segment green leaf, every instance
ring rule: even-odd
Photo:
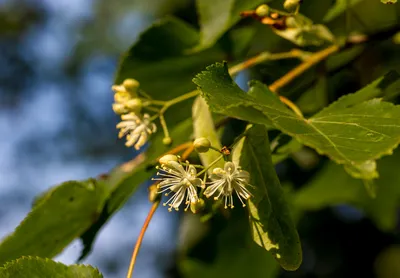
[[[387,93],[384,91],[393,84],[400,84],[400,77],[398,73],[393,71],[380,78],[379,78],[355,93],[343,96],[337,101],[333,103],[318,113],[312,118],[321,117],[325,117],[338,112],[345,109],[370,100],[374,98],[380,97]]]
[[[392,150],[400,143],[400,107],[373,97],[376,97],[387,92],[387,88],[394,88],[393,84],[399,80],[399,74],[392,72],[377,80],[370,85],[355,93],[343,97],[309,119],[302,118],[290,110],[264,85],[258,82],[252,82],[248,94],[244,93],[230,78],[226,65],[218,63],[207,68],[207,71],[198,74],[194,81],[200,88],[210,107],[215,112],[257,123],[263,123],[271,125],[285,133],[296,138],[300,143],[316,149],[318,153],[327,155],[336,162],[345,165],[347,171],[354,177],[368,179],[377,177],[374,160],[386,154],[391,154]],[[260,111],[263,115],[258,114],[254,119],[254,110]]]
[[[290,155],[295,152],[300,151],[303,146],[303,145],[298,142],[297,140],[293,139],[291,141],[286,144],[277,147],[272,154],[272,161],[274,165],[275,165],[284,160]]]
[[[81,237],[84,244],[84,248],[79,260],[82,260],[90,251],[93,243],[98,232],[103,226],[126,202],[135,192],[140,185],[151,178],[155,173],[155,167],[154,163],[157,158],[170,149],[188,140],[192,130],[192,119],[187,119],[174,127],[171,131],[171,135],[174,140],[173,145],[168,147],[162,144],[163,135],[160,134],[151,140],[149,149],[135,158],[135,159],[115,169],[112,172],[104,181],[110,189],[110,193],[98,219]]]
[[[302,261],[302,253],[300,240],[281,186],[272,163],[267,129],[261,125],[254,125],[246,131],[246,137],[242,139],[235,150],[234,162],[250,173],[250,183],[255,187],[253,197],[248,200],[248,205],[250,224],[254,241],[260,246],[271,252],[280,264],[286,270],[297,270]]]
[[[309,113],[313,113],[325,107],[328,103],[328,97],[327,76],[324,74],[319,74],[316,78],[315,83],[312,87],[303,93],[297,101],[296,104],[299,108],[304,114]]]
[[[206,138],[210,141],[212,146],[218,149],[222,148],[219,137],[216,131],[214,126],[214,122],[210,111],[207,104],[201,96],[196,98],[196,99],[193,105],[192,113],[193,121],[193,126],[195,138],[198,138],[202,137]],[[199,153],[200,161],[201,159],[202,164],[206,167],[216,160],[222,156],[214,150],[210,150],[205,153]],[[223,168],[224,164],[223,159],[219,159],[221,160],[214,166],[217,167]],[[212,170],[210,167],[209,172],[211,175]]]
[[[74,239],[82,234],[98,219],[107,194],[107,189],[104,183],[91,179],[84,182],[72,181],[66,182],[52,189],[31,211],[15,230],[15,231],[3,240],[0,245],[0,264],[20,257],[26,255],[33,255],[45,257],[53,257],[59,253]]]
[[[0,269],[0,278],[103,278],[102,274],[97,269],[87,265],[72,265],[68,266],[61,263],[56,262],[49,259],[45,259],[37,257],[23,257],[7,263],[2,267]]]
[[[256,28],[253,28],[255,27],[251,25],[249,26],[241,26],[240,28],[236,28],[233,30],[229,32],[229,37],[231,42],[231,48],[232,46],[231,52],[233,57],[241,57],[246,56],[252,42],[254,42],[254,37],[256,33]]]
[[[199,34],[194,28],[183,21],[172,17],[168,17],[157,22],[141,34],[138,40],[128,51],[122,58],[117,74],[115,82],[118,84],[127,78],[134,78],[140,82],[140,88],[156,100],[169,100],[195,89],[193,85],[190,81],[194,74],[204,68],[208,64],[223,57],[223,53],[218,50],[212,49],[201,53],[190,55],[185,54],[185,50],[195,46],[199,39]],[[170,108],[166,114],[167,123],[170,125],[177,123],[185,119],[186,115],[190,115],[191,111],[191,101],[185,101]],[[175,111],[180,111],[180,113],[175,113]]]
[[[374,184],[376,188],[376,198],[370,198],[364,188],[362,181],[355,179],[350,176],[339,166],[331,162],[326,165],[306,186],[295,192],[293,201],[295,206],[304,210],[318,210],[328,206],[336,205],[346,203],[357,207],[363,209],[368,216],[374,221],[379,228],[385,231],[389,231],[395,229],[397,224],[398,201],[400,197],[400,178],[398,171],[400,164],[400,150],[396,150],[393,155],[385,157],[378,162],[378,167],[380,175],[378,179],[374,180]]]
[[[332,7],[327,13],[324,18],[323,20],[324,22],[328,22],[334,19],[338,16],[340,15],[348,9],[351,8],[362,1],[364,0],[336,0],[335,4]]]
[[[217,64],[207,67],[207,71],[204,71],[194,77],[193,82],[200,87],[203,96],[210,106],[211,110],[217,113],[228,115],[240,119],[245,120],[252,119],[252,122],[257,123],[271,125],[272,127],[272,122],[263,113],[252,106],[253,98],[250,97],[241,90],[232,79],[227,71],[226,65],[218,63]]]
[[[265,2],[261,0],[246,0],[248,1],[234,0],[216,1],[210,0],[196,0],[197,12],[199,16],[199,20],[201,31],[199,44],[190,50],[193,52],[197,52],[205,49],[211,46],[230,28],[240,19],[240,12],[246,10],[252,9]]]

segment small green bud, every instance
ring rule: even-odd
[[[178,157],[176,155],[170,154],[166,154],[168,155],[165,155],[159,159],[159,163],[162,165],[164,165],[168,163],[169,161],[173,161],[177,162],[178,161]]]
[[[117,114],[121,115],[127,113],[128,111],[125,106],[124,104],[118,103],[113,103],[112,106],[113,111]]]
[[[204,209],[205,205],[205,201],[204,200],[200,198],[197,202],[193,203],[190,204],[190,208],[193,213],[195,214],[200,212]]]
[[[193,144],[196,151],[200,153],[204,153],[208,151],[211,145],[210,141],[206,138],[203,137],[196,139]]]
[[[140,85],[140,84],[137,80],[129,78],[130,79],[125,79],[123,83],[123,85],[128,91],[132,92],[136,92]]]
[[[164,145],[169,145],[173,142],[172,141],[171,137],[164,137],[162,141]]]
[[[133,112],[138,113],[140,112],[142,107],[142,103],[141,99],[137,98],[136,98],[128,100],[125,104],[126,106],[126,107],[130,109]]]
[[[283,5],[286,10],[290,12],[292,12],[296,11],[296,10],[300,4],[301,4],[302,0],[286,0]]]
[[[260,17],[265,17],[269,15],[270,11],[270,7],[268,5],[264,4],[259,6],[258,6],[255,11],[256,15]]]

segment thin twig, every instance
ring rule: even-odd
[[[143,225],[136,243],[133,251],[127,275],[126,278],[131,278],[134,269],[135,263],[144,235],[151,220],[154,214],[160,203],[160,200],[156,200],[158,201],[154,202]]]
[[[236,65],[229,68],[229,71],[230,75],[234,75],[243,70],[251,67],[261,63],[268,60],[277,60],[286,59],[299,58],[302,60],[305,58],[302,58],[308,55],[303,51],[298,49],[293,49],[287,52],[277,53],[275,53],[263,52],[240,63]]]
[[[179,145],[163,154],[157,158],[157,161],[162,157],[165,155],[170,154],[176,154],[191,147],[194,144],[190,141]]]
[[[331,55],[341,50],[347,49],[360,44],[373,41],[378,41],[386,39],[400,31],[400,25],[396,25],[389,28],[385,29],[373,34],[367,35],[352,35],[348,37],[345,44],[341,45],[333,45],[318,52],[309,56],[306,60],[296,67],[274,82],[269,86],[271,91],[276,92],[288,84],[297,77],[316,64],[327,58]]]
[[[291,70],[283,76],[271,84],[269,87],[272,92],[276,92],[283,87],[289,83],[294,79],[303,73],[314,65],[325,59],[330,55],[340,50],[340,46],[335,44],[316,53],[312,55],[306,60],[296,67]]]
[[[191,146],[190,146],[183,152],[182,156],[182,160],[186,160],[194,150],[194,146],[192,143]]]

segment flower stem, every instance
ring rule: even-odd
[[[211,163],[205,168],[196,175],[199,176],[206,172],[206,171],[218,162],[219,162],[219,160],[225,156],[223,155],[220,156],[215,160]]]
[[[169,101],[164,101],[156,100],[150,99],[152,100],[148,100],[151,104],[156,105],[163,106]]]
[[[148,106],[144,106],[143,109],[146,109],[150,111],[158,113],[160,110],[160,109],[154,107]]]
[[[160,123],[163,129],[164,135],[165,138],[169,138],[170,137],[167,125],[163,114],[160,111],[159,117]]]
[[[166,102],[165,103],[163,107],[161,108],[160,113],[161,114],[165,113],[166,110],[170,107],[178,103],[183,101],[194,97],[198,95],[199,93],[199,91],[198,90],[194,90],[192,91],[177,97],[173,99]]]
[[[261,63],[268,60],[279,60],[284,59],[299,58],[303,60],[309,55],[305,52],[301,50],[297,49],[292,49],[291,51],[279,53],[262,52],[255,56],[248,59],[243,62],[229,68],[229,71],[230,75],[234,75],[243,70],[251,67]]]
[[[195,167],[196,168],[204,169],[205,167],[203,165],[197,164],[192,164],[187,161],[188,162],[183,162],[182,164],[186,166],[189,166],[190,165]]]
[[[144,235],[153,216],[160,203],[160,200],[157,200],[157,201],[153,203],[151,208],[145,221],[143,225],[136,243],[133,251],[128,271],[126,278],[131,278],[134,268],[137,256],[143,239]]]
[[[169,107],[173,106],[173,105],[188,99],[197,96],[199,93],[198,89],[190,92],[180,96],[168,101],[151,101],[152,104],[156,104],[162,105],[162,107],[157,114],[152,117],[151,120],[155,120],[158,116],[164,133],[164,137],[166,138],[170,138],[170,137],[167,124],[165,120],[164,114]]]
[[[213,150],[219,153],[221,153],[221,150],[215,147],[211,146],[210,145],[209,149]]]

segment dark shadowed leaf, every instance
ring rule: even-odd
[[[186,230],[196,234],[200,230],[207,231],[210,233],[196,244],[194,248],[199,248],[203,247],[206,250],[213,250],[213,255],[207,256],[206,261],[199,258],[185,256],[179,263],[180,270],[183,278],[226,277],[233,278],[252,277],[275,278],[279,270],[278,265],[271,254],[255,244],[250,237],[246,217],[242,211],[240,216],[236,215],[230,218],[222,229],[217,226],[224,225],[224,219],[212,220],[213,221],[218,221],[218,224],[208,226],[209,222],[205,223],[201,223],[199,219],[190,222],[192,229]]]
[[[222,52],[214,49],[210,49],[204,52],[191,55],[185,55],[185,50],[194,46],[198,43],[199,37],[198,33],[194,28],[183,21],[172,17],[168,17],[157,22],[141,34],[138,40],[122,58],[116,78],[115,82],[118,84],[127,78],[133,78],[139,81],[142,89],[148,94],[155,99],[162,100],[169,100],[192,90],[196,88],[190,81],[194,75],[208,64],[222,58]],[[186,115],[190,115],[190,100],[171,107],[166,115],[167,121],[170,125],[183,120]],[[180,113],[174,113],[174,111],[180,111]]]
[[[334,4],[330,10],[328,11],[323,20],[324,22],[328,22],[332,20],[346,11],[346,9],[350,9],[351,8],[362,1],[364,0],[336,0]]]
[[[392,230],[396,227],[398,216],[398,207],[400,196],[400,178],[398,171],[400,164],[400,151],[396,150],[393,155],[385,157],[378,162],[379,178],[373,181],[376,187],[376,198],[373,199],[368,196],[362,181],[355,179],[350,176],[339,166],[332,162],[328,163],[315,177],[310,183],[295,193],[294,201],[294,205],[301,209],[310,210],[317,210],[328,206],[341,204],[345,203],[354,205],[364,210],[367,215],[376,223],[379,228],[386,231]]]
[[[205,0],[197,0],[196,3],[200,26],[201,27],[199,44],[194,47],[191,51],[195,52],[203,50],[211,46],[231,27],[240,19],[240,12],[246,10],[252,9],[257,7],[257,5],[265,3],[267,1],[257,0],[249,0],[245,1],[239,0],[227,0],[223,1]]]

